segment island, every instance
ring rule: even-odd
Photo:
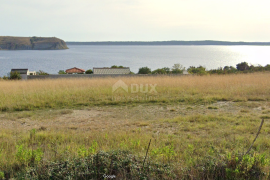
[[[53,50],[68,49],[66,42],[58,38],[54,37],[35,37],[37,36],[31,37],[20,37],[4,36],[0,36],[0,50]]]

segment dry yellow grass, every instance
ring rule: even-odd
[[[133,93],[122,91],[112,92],[112,85],[120,79],[116,78],[80,79],[37,80],[29,81],[0,81],[0,110],[8,112],[0,112],[0,171],[13,172],[17,168],[27,164],[28,160],[23,159],[27,153],[38,150],[43,161],[51,161],[64,160],[80,156],[82,150],[92,153],[102,150],[106,151],[118,149],[128,150],[135,154],[144,156],[150,139],[152,139],[149,155],[150,159],[155,159],[161,162],[169,162],[174,164],[176,171],[188,166],[197,160],[206,156],[215,156],[233,152],[244,152],[250,145],[256,133],[262,117],[266,120],[258,139],[252,148],[252,152],[265,153],[268,159],[270,144],[269,140],[270,128],[269,122],[270,114],[270,73],[260,73],[258,74],[247,74],[216,76],[146,77],[119,78],[129,86],[133,84],[156,84],[157,93]],[[15,110],[30,110],[32,109],[41,109],[37,111],[11,112]],[[80,111],[73,108],[82,106],[89,106]],[[216,101],[236,101],[234,102],[219,102],[211,104]],[[51,110],[45,108],[55,108],[59,110]],[[108,105],[120,105],[118,106],[106,106]],[[270,165],[266,164],[269,170]]]
[[[83,106],[134,103],[196,103],[206,103],[218,101],[261,101],[270,100],[270,73],[258,73],[254,74],[245,74],[217,76],[190,76],[170,77],[166,76],[154,77],[132,77],[88,79],[68,79],[46,80],[16,81],[0,81],[0,110],[5,111],[38,109],[43,108],[57,108]],[[157,93],[131,93],[130,84],[156,84]],[[112,92],[112,86],[120,79],[129,86],[129,92],[122,91]]]

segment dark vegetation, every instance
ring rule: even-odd
[[[141,69],[140,67],[138,74],[151,74],[151,69],[147,67],[142,67]]]
[[[236,180],[241,179],[245,180],[266,179],[270,177],[265,168],[268,164],[270,160],[265,157],[265,154],[258,154],[254,153],[250,154],[233,153],[221,154],[211,147],[207,156],[201,159],[194,160],[191,156],[189,165],[185,167],[177,166],[177,162],[172,161],[172,160],[166,163],[152,159],[152,157],[135,156],[131,152],[123,150],[118,150],[106,152],[102,151],[89,155],[83,151],[81,152],[80,157],[68,159],[63,159],[55,162],[41,161],[42,155],[42,151],[39,150],[29,151],[28,154],[24,152],[26,150],[18,148],[17,157],[22,159],[21,163],[11,172],[8,171],[0,172],[0,179],[14,177],[17,179],[96,179],[132,179],[136,180],[143,179],[184,179],[188,180],[197,179],[213,180],[217,179],[224,180]]]
[[[27,168],[16,174],[18,179],[24,179],[87,179],[144,179],[155,178],[162,179],[164,178],[169,179],[173,179],[174,175],[170,166],[166,164],[162,164],[155,162],[147,161],[144,167],[143,158],[132,155],[129,151],[118,150],[106,152],[100,151],[95,154],[84,157],[68,160],[64,160],[56,162],[44,162],[38,165],[34,165]]]
[[[19,72],[15,71],[16,72],[11,72],[10,75],[9,79],[12,80],[18,80],[22,79],[22,78]]]
[[[63,70],[59,70],[58,74],[68,74]]]
[[[39,71],[35,73],[38,75],[50,75],[48,73],[41,70],[40,69]]]
[[[91,69],[87,70],[86,69],[85,74],[93,74],[93,70]]]
[[[122,66],[113,65],[113,66],[110,67],[112,68],[125,68]]]
[[[221,67],[216,69],[206,70],[206,68],[202,66],[194,67],[196,66],[190,66],[187,70],[189,74],[205,75],[210,74],[227,74],[246,73],[259,72],[270,71],[270,64],[269,64],[265,66],[257,65],[259,66],[250,65],[249,66],[247,62],[243,62],[236,65],[236,68],[232,66],[226,66],[223,68]],[[144,67],[140,68],[138,74],[182,74],[185,69],[182,65],[178,64],[174,64],[174,65],[171,69],[167,67],[162,68],[151,71],[151,69],[147,67]]]
[[[15,71],[16,72],[11,72],[9,77],[6,76],[0,77],[0,80],[21,80],[22,78],[19,72]]]

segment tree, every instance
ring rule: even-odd
[[[151,69],[147,67],[141,67],[140,69],[139,67],[139,71],[138,74],[151,74]]]
[[[22,78],[19,72],[15,71],[16,72],[11,72],[10,75],[10,79],[13,80],[18,80],[22,79]]]
[[[191,66],[187,69],[190,74],[191,74],[206,75],[207,73],[206,68],[202,66],[197,67]]]
[[[59,70],[58,74],[68,74],[63,70]]]
[[[237,70],[242,71],[248,70],[249,68],[249,66],[247,62],[242,62],[236,65],[237,69]]]
[[[270,64],[268,64],[263,68],[267,71],[270,71]]]
[[[171,72],[169,67],[165,67],[161,69],[163,70],[167,73],[165,74],[170,74]]]
[[[113,66],[110,67],[112,68],[125,68],[122,66],[113,65]]]
[[[93,72],[90,68],[89,70],[85,71],[85,74],[93,74]]]
[[[231,66],[225,66],[223,69],[224,73],[236,73],[237,71],[237,69],[235,67]]]
[[[49,74],[41,70],[40,70],[35,74],[40,75],[49,75]]]
[[[185,69],[186,68],[182,66],[184,65],[178,64],[174,64],[172,68],[172,73],[175,74],[183,74],[183,72]]]
[[[152,70],[152,74],[167,74],[167,72],[163,69],[157,69],[153,71]]]
[[[3,79],[4,80],[8,80],[9,78],[7,76],[3,76],[2,80]]]

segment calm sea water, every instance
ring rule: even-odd
[[[51,74],[56,74],[60,70],[65,70],[69,68],[76,67],[81,68],[86,70],[95,67],[109,67],[113,65],[121,65],[132,68],[130,70],[136,73],[140,67],[148,66],[153,70],[158,68],[167,67],[171,67],[178,62],[187,68],[190,66],[204,66],[208,69],[223,67],[227,65],[234,66],[238,63],[245,61],[255,65],[263,65],[270,64],[270,46],[104,46],[70,45],[68,50],[57,50],[35,51],[0,51],[0,76],[4,76],[13,68],[29,68],[29,70],[34,71],[42,70]]]

